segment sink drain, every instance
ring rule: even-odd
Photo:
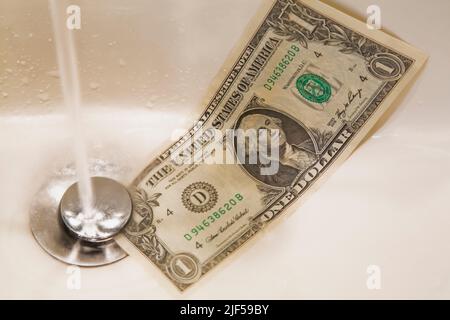
[[[55,258],[68,264],[82,266],[99,266],[112,263],[124,258],[128,254],[111,238],[125,226],[132,213],[132,203],[128,191],[120,184],[112,179],[101,177],[92,178],[93,191],[96,196],[93,205],[94,214],[87,221],[82,211],[74,178],[70,176],[58,176],[48,181],[35,196],[30,213],[30,223],[32,232],[39,245],[48,253]]]

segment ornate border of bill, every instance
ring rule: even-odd
[[[385,111],[389,108],[418,73],[426,61],[426,56],[417,49],[378,30],[370,30],[365,24],[315,0],[272,0],[265,3],[225,66],[226,72],[219,75],[207,102],[207,107],[191,130],[158,156],[133,182],[134,207],[133,218],[118,241],[131,255],[142,256],[153,263],[182,291],[189,287],[274,220],[285,215],[287,208],[303,199],[334,169],[349,156]],[[188,150],[193,154],[201,149],[196,147],[200,141],[203,146],[211,143],[208,134],[197,135],[211,127],[220,131],[241,126],[245,123],[249,125],[273,125],[282,130],[283,145],[278,174],[265,178],[257,172],[258,165],[235,164],[231,166],[190,163],[179,163],[174,160]]]

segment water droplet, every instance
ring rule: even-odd
[[[58,70],[50,70],[52,71],[48,71],[46,74],[51,77],[55,78],[59,78],[60,77],[59,72]]]
[[[119,64],[121,67],[125,67],[126,65],[126,61],[123,59],[119,59]]]
[[[50,100],[50,98],[48,94],[49,93],[41,93],[37,95],[37,97],[40,101],[42,103],[46,102]]]
[[[89,86],[91,90],[95,90],[99,89],[100,85],[99,83],[95,82],[90,82]]]
[[[52,38],[48,38],[48,42],[52,42],[54,40]]]
[[[8,97],[8,93],[6,92],[2,92],[2,94],[3,98],[7,98]]]
[[[29,78],[27,77],[23,77],[21,80],[22,84],[24,85],[28,85],[29,83]]]
[[[31,39],[33,37],[33,33],[29,33],[30,34],[28,35]]]

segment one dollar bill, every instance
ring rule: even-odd
[[[299,203],[334,168],[349,156],[369,130],[412,80],[426,60],[426,56],[410,46],[317,1],[279,0],[267,1],[225,66],[226,71],[212,87],[209,102],[193,128],[157,157],[135,180],[132,187],[134,209],[132,218],[119,241],[130,254],[139,253],[153,263],[181,290],[185,290],[278,217],[285,215],[291,205]],[[267,166],[259,161],[249,163],[238,158],[236,139],[226,140],[228,130],[268,128],[279,130],[275,171],[268,174],[261,172]],[[186,159],[204,159],[206,150],[229,150],[231,145],[231,156],[223,163],[211,161],[186,161]],[[216,131],[223,132],[223,139],[216,139]],[[209,152],[206,157],[215,157],[214,152]]]

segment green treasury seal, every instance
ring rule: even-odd
[[[325,103],[330,99],[332,91],[330,84],[323,78],[317,75],[313,74],[304,74],[297,79],[296,86],[300,94],[306,99],[314,103]]]

